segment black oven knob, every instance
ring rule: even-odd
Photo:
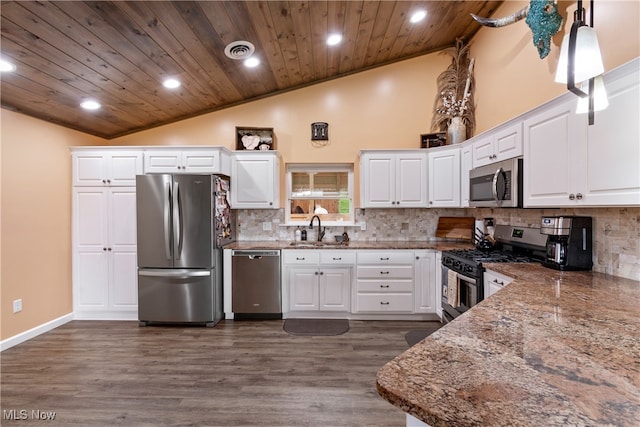
[[[469,265],[466,265],[464,269],[465,272],[469,273],[473,271],[473,267]]]

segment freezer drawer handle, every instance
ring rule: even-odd
[[[140,270],[139,273],[140,276],[159,277],[185,277],[183,278],[192,277],[205,277],[211,275],[211,271],[188,271],[184,270],[172,271],[150,271]]]
[[[251,260],[258,260],[262,259],[262,256],[258,255],[250,255],[247,257]]]

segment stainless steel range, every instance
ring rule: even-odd
[[[484,263],[514,262],[518,263],[527,262],[540,262],[545,259],[547,236],[540,233],[541,229],[503,225],[497,225],[494,234],[496,245],[490,250],[481,250],[475,249],[442,251],[442,309],[444,322],[449,322],[484,299],[483,283]]]

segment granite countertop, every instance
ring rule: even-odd
[[[377,388],[381,396],[397,407],[432,426],[636,426],[640,425],[640,282],[591,272],[560,272],[535,264],[507,264],[486,264],[487,269],[510,276],[516,280],[388,363],[377,374]]]
[[[327,244],[320,246],[311,246],[316,242],[310,241],[302,242],[280,241],[239,241],[225,245],[223,249],[253,250],[262,249],[350,249],[354,250],[359,249],[402,250],[400,249],[415,250],[421,250],[425,249],[441,251],[455,249],[465,249],[474,248],[470,242],[459,241],[431,240],[429,241],[386,241],[368,242],[350,241],[347,245]]]

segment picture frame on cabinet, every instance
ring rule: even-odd
[[[255,150],[264,151],[275,150],[275,137],[273,128],[247,127],[236,127],[236,150]]]
[[[442,146],[447,145],[447,140],[445,132],[441,132],[437,133],[421,134],[420,137],[420,148],[429,148],[438,147]]]

